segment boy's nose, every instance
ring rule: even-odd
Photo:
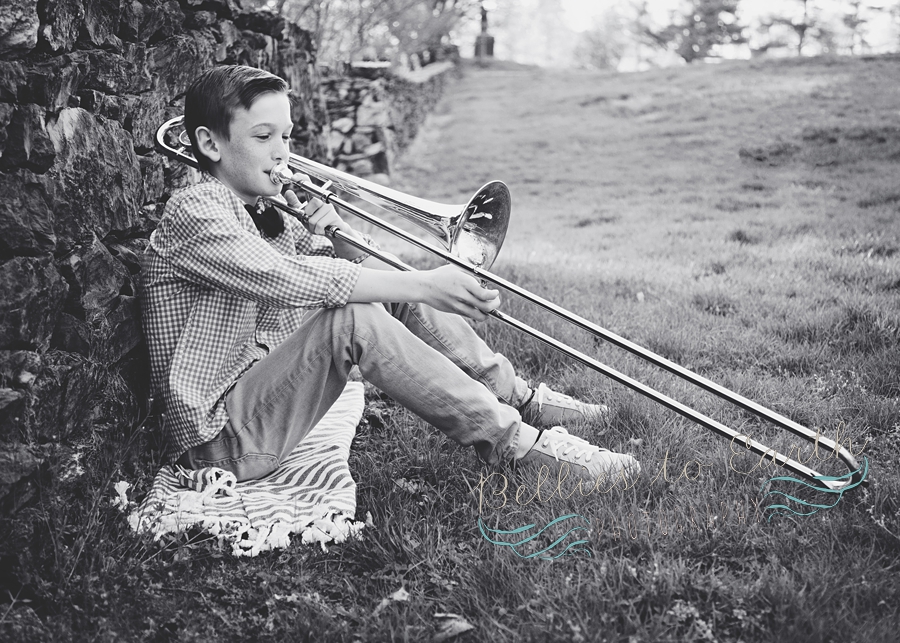
[[[286,162],[289,157],[289,144],[281,139],[278,139],[279,141],[276,146],[274,155],[276,160],[280,162]]]

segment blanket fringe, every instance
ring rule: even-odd
[[[364,406],[362,382],[351,382],[333,407],[283,464],[279,471],[261,480],[237,483],[230,473],[210,469],[194,471],[162,467],[145,501],[128,515],[128,523],[135,532],[152,534],[156,542],[168,534],[176,534],[198,527],[216,539],[235,556],[255,556],[262,552],[289,546],[292,535],[298,535],[302,544],[318,544],[327,552],[327,545],[358,537],[366,525],[371,525],[371,514],[363,522],[354,520],[356,508],[356,486],[347,466],[350,446]]]

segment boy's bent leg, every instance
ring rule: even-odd
[[[526,382],[515,374],[513,367],[506,357],[493,351],[464,319],[456,315],[441,312],[425,305],[407,304],[391,304],[392,314],[399,319],[415,334],[432,347],[446,355],[472,377],[481,382],[495,393],[499,399],[518,409],[524,421],[539,427],[550,427],[575,421],[596,420],[607,414],[609,410],[606,405],[587,403],[556,392],[543,383],[533,390]]]
[[[460,444],[474,447],[483,460],[493,463],[512,459],[521,418],[516,410],[500,402],[487,388],[471,378],[446,357],[416,337],[378,304],[350,304],[341,308],[318,310],[310,313],[299,328],[269,355],[247,371],[227,394],[226,405],[233,434],[216,436],[228,438],[237,451],[215,466],[231,470],[246,456],[270,456],[273,471],[312,429],[342,393],[352,366],[358,365],[363,376],[398,402],[441,430]]]
[[[505,356],[492,350],[474,330],[465,319],[457,315],[442,312],[425,305],[405,304],[391,304],[393,315],[398,319],[415,335],[431,347],[445,355],[471,377],[488,387],[499,399],[516,408],[522,406],[531,394],[528,384],[516,374],[513,366]]]
[[[229,422],[213,444],[226,434],[231,440],[226,444],[239,455],[215,465],[235,473],[239,481],[262,477],[276,470],[302,440],[318,423],[338,399],[346,386],[350,369],[338,365],[332,358],[332,349],[326,331],[315,313],[311,313],[291,336],[243,374],[226,394],[226,406]],[[209,450],[206,443],[198,448]],[[268,464],[270,469],[264,470],[263,464]]]
[[[288,339],[243,374],[226,394],[225,403],[229,421],[215,439],[191,449],[179,459],[180,463],[194,469],[213,466],[230,471],[241,481],[261,478],[275,471],[299,443],[316,425],[339,397],[346,386],[349,369],[340,370],[335,367],[330,344],[324,341],[321,326],[311,314]]]
[[[466,446],[473,446],[484,461],[494,463],[511,460],[515,452],[521,419],[517,410],[499,401],[496,395],[465,372],[446,355],[419,338],[378,304],[351,304],[332,315],[335,362],[342,361],[347,372],[356,363],[364,377],[399,403],[433,425],[455,441]]]

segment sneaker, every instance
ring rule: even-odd
[[[606,405],[585,403],[566,395],[558,393],[541,383],[529,399],[520,409],[523,420],[534,426],[556,426],[560,424],[582,420],[596,420],[607,414],[609,410]]]
[[[640,475],[641,468],[639,463],[632,455],[616,453],[604,448],[598,447],[579,437],[570,434],[562,427],[555,427],[542,431],[537,441],[528,453],[515,463],[520,464],[554,465],[564,462],[569,464],[575,475],[592,482],[601,477],[610,480],[615,480],[621,475],[627,483]]]

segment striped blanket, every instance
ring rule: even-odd
[[[302,543],[319,543],[324,549],[327,543],[340,542],[359,533],[365,524],[354,520],[356,505],[356,484],[350,474],[347,463],[350,446],[364,407],[362,382],[350,382],[338,400],[322,420],[274,473],[260,480],[235,484],[233,475],[215,468],[185,473],[167,465],[160,470],[147,497],[129,517],[129,524],[138,532],[154,534],[157,540],[165,534],[178,533],[197,526],[231,547],[232,554],[239,556],[254,556],[260,552],[289,545],[291,534],[299,534]]]

